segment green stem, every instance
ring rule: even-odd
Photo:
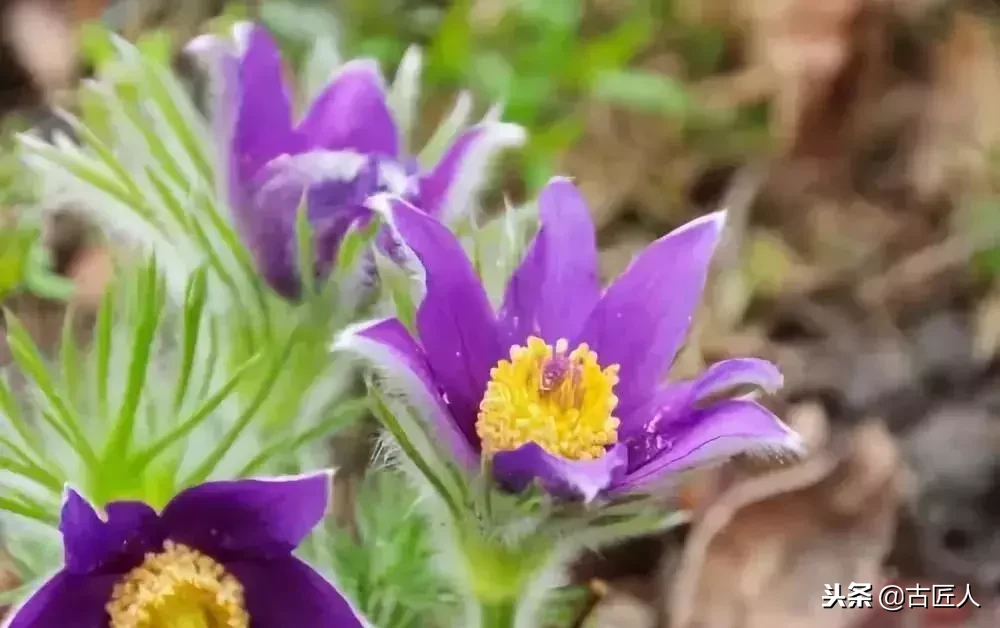
[[[515,625],[517,606],[515,599],[503,599],[501,600],[482,601],[479,606],[480,610],[480,620],[479,624],[480,628],[513,628]]]

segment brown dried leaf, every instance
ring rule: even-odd
[[[661,170],[661,162],[650,159],[649,151],[641,149],[634,127],[641,124],[639,114],[621,111],[613,107],[601,104],[593,104],[586,107],[582,114],[585,119],[585,132],[573,148],[562,154],[558,169],[575,178],[590,207],[598,232],[622,217],[631,196],[649,170]],[[646,139],[663,135],[654,128],[647,129]],[[657,206],[670,206],[670,199],[659,198]],[[648,122],[646,126],[652,126],[656,122]]]
[[[584,628],[655,628],[657,624],[655,610],[641,600],[632,595],[622,592],[612,592],[601,600],[591,612],[584,624]]]
[[[21,0],[10,5],[3,13],[3,38],[13,47],[20,62],[29,72],[36,84],[45,92],[53,92],[69,87],[75,78],[77,61],[76,32],[68,16],[59,3],[41,0]]]
[[[17,569],[15,564],[6,550],[0,550],[0,592],[10,591],[23,584],[20,578],[17,574]],[[0,620],[2,620],[10,608],[5,606],[0,606]]]
[[[846,628],[862,617],[856,609],[822,609],[823,584],[862,582],[878,583],[881,579],[881,563],[892,542],[897,510],[902,498],[902,466],[893,440],[881,424],[868,424],[853,432],[842,455],[827,451],[794,467],[738,481],[705,509],[694,524],[676,571],[671,578],[666,603],[671,628],[799,628]]]
[[[974,359],[978,362],[984,363],[996,358],[1000,358],[1000,284],[997,284],[991,292],[979,305],[976,313],[975,328],[973,340],[973,351]]]
[[[82,22],[99,19],[104,12],[108,7],[110,0],[72,0],[73,13],[74,17],[77,22]]]
[[[656,236],[648,231],[633,227],[624,227],[608,235],[607,242],[602,245],[599,257],[600,275],[603,281],[607,281],[621,274],[631,262],[636,254],[649,244]]]
[[[103,246],[91,246],[79,250],[67,269],[67,274],[73,281],[76,287],[76,291],[74,295],[74,305],[85,311],[96,311],[105,292],[107,286],[113,275],[113,264],[109,251]]]
[[[975,15],[961,12],[955,15],[948,37],[934,47],[931,92],[918,133],[918,141],[912,157],[910,180],[921,199],[933,200],[942,195],[952,196],[969,192],[982,185],[991,150],[995,150],[1000,139],[1000,118],[994,105],[1000,98],[1000,58],[990,22]]]

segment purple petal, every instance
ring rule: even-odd
[[[661,385],[648,400],[624,413],[618,413],[621,422],[618,431],[619,442],[631,442],[630,448],[636,446],[635,442],[659,436],[662,426],[690,413],[693,402],[692,392],[695,382],[681,382]],[[635,459],[635,455],[629,455],[630,462]]]
[[[292,128],[291,97],[284,77],[280,51],[266,29],[257,25],[241,24],[236,31],[243,51],[239,71],[239,82],[242,92],[233,137],[232,149],[236,167],[237,185],[250,181],[261,167],[277,155],[298,153],[302,148]]]
[[[444,395],[445,400],[460,426],[473,424],[493,366],[503,357],[491,306],[482,285],[460,243],[444,225],[408,204],[397,199],[389,199],[392,224],[401,238],[417,257],[424,270],[426,294],[417,311],[416,320],[417,329],[432,372]]]
[[[525,258],[509,282],[499,317],[501,337],[506,345],[522,344],[528,335],[538,335],[551,344],[560,338],[571,338],[575,336],[598,300],[597,251],[594,227],[584,199],[568,179],[556,178],[549,182],[541,192],[538,201],[541,226]]]
[[[365,200],[379,189],[380,183],[378,164],[364,156],[354,153],[311,152],[277,158],[265,166],[256,178],[253,193],[246,204],[234,206],[236,222],[241,234],[251,251],[261,274],[278,293],[290,299],[298,299],[302,288],[298,264],[296,223],[301,202],[305,201],[314,239],[316,277],[322,278],[329,272],[342,239],[353,223],[370,217],[372,212],[363,206]]]
[[[140,563],[146,552],[158,550],[162,546],[163,537],[158,518],[154,510],[147,505],[139,502],[123,501],[108,503],[104,516],[78,492],[69,487],[64,497],[59,528],[63,536],[65,570],[71,574],[123,573]]]
[[[458,424],[441,397],[424,353],[398,319],[385,319],[352,327],[345,330],[338,339],[335,348],[354,352],[375,364],[383,371],[390,386],[399,386],[408,401],[417,407],[422,417],[429,420],[438,437],[443,439],[460,464],[469,469],[475,469],[479,463],[478,450],[470,443],[478,443],[474,423],[466,419],[462,425]]]
[[[754,358],[736,358],[715,363],[695,379],[685,382],[667,384],[660,387],[648,401],[623,414],[619,434],[620,440],[625,441],[647,435],[656,435],[663,431],[662,426],[685,416],[698,404],[712,397],[742,386],[754,386],[769,394],[776,392],[782,386],[783,378],[778,368],[768,361]],[[630,461],[634,461],[634,456],[630,456]]]
[[[783,376],[776,366],[768,361],[755,358],[736,358],[718,362],[712,365],[693,382],[692,396],[694,403],[741,386],[754,386],[771,395],[783,386]]]
[[[768,451],[797,452],[801,450],[801,440],[772,413],[755,402],[744,400],[733,400],[722,402],[696,411],[686,420],[666,426],[657,445],[658,452],[646,463],[634,468],[613,488],[613,492],[627,492],[635,490],[672,474],[725,459],[741,453]]]
[[[20,607],[12,611],[9,618],[4,624],[5,628],[53,628],[57,627],[90,628],[107,628],[109,620],[105,607],[111,596],[118,575],[90,576],[70,574],[64,571],[58,573],[30,596]]]
[[[718,212],[688,223],[651,244],[608,289],[595,307],[585,325],[578,342],[586,342],[598,355],[603,365],[619,364],[621,382],[616,391],[620,399],[622,413],[644,400],[659,382],[682,344],[703,290],[712,256],[724,226],[724,212]]]
[[[566,498],[581,498],[588,503],[610,485],[624,472],[627,460],[626,449],[619,445],[612,447],[600,459],[589,461],[575,461],[552,455],[536,443],[530,442],[515,450],[495,453],[493,460],[493,474],[501,485],[510,491],[521,492],[536,479],[545,491],[553,495]]]
[[[163,510],[161,519],[170,539],[193,547],[221,561],[250,557],[268,558],[289,555],[325,515],[331,486],[329,472],[320,472],[303,476],[211,482],[192,487],[178,494]]]
[[[345,64],[339,73],[316,99],[299,125],[297,131],[308,147],[330,150],[353,150],[364,153],[396,158],[400,149],[398,132],[386,99],[384,82],[376,62],[369,60],[354,60]]]
[[[364,626],[357,614],[341,594],[329,582],[307,565],[294,557],[289,556],[265,561],[243,561],[228,563],[223,566],[243,584],[247,607],[253,628],[329,628],[351,628]]]
[[[435,166],[419,180],[420,208],[446,223],[450,222],[466,211],[485,182],[490,159],[501,150],[521,144],[525,138],[524,130],[517,125],[500,123],[483,123],[465,130],[448,149]]]

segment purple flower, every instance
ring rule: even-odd
[[[541,227],[521,264],[509,281],[500,312],[494,312],[480,281],[458,241],[448,230],[400,199],[387,199],[385,210],[392,225],[424,269],[426,295],[415,315],[416,338],[395,318],[348,328],[336,346],[362,354],[379,366],[430,419],[440,441],[447,442],[458,461],[471,470],[478,467],[480,455],[491,457],[494,476],[507,489],[519,490],[536,480],[549,492],[586,499],[640,489],[664,476],[753,449],[797,450],[799,439],[768,410],[747,398],[711,401],[736,387],[750,385],[772,391],[780,387],[783,377],[771,363],[753,358],[722,361],[691,382],[663,383],[664,374],[681,346],[704,287],[709,265],[725,221],[721,212],[695,220],[652,243],[603,293],[599,288],[594,227],[582,197],[567,179],[554,179],[542,191],[538,201]]]
[[[221,85],[215,116],[222,163],[227,164],[227,191],[237,228],[253,254],[260,273],[279,294],[296,300],[303,290],[297,264],[295,224],[303,200],[314,235],[315,267],[318,278],[329,273],[340,241],[352,224],[368,221],[372,213],[363,205],[368,196],[388,191],[405,198],[429,214],[447,220],[462,212],[476,190],[467,183],[480,181],[485,159],[499,148],[520,143],[524,134],[518,126],[489,122],[467,128],[429,171],[421,172],[414,158],[401,154],[399,134],[387,101],[384,80],[374,60],[356,60],[346,63],[296,123],[293,119],[292,99],[277,46],[265,28],[244,22],[235,29],[239,52],[215,36],[202,36],[189,43],[189,50],[213,56]]]
[[[145,503],[130,501],[111,502],[101,514],[76,491],[67,490],[60,523],[64,546],[64,566],[8,619],[8,628],[110,628],[177,625],[240,628],[363,626],[351,607],[330,583],[291,553],[325,514],[330,484],[327,472],[293,478],[244,480],[206,483],[181,492],[158,514]]]

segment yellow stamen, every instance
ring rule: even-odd
[[[476,427],[485,455],[516,449],[529,442],[535,442],[550,453],[573,460],[591,460],[603,456],[607,446],[617,442],[618,419],[611,415],[618,401],[612,391],[618,380],[618,364],[601,369],[596,353],[583,343],[567,354],[567,341],[561,338],[553,348],[538,337],[528,337],[526,347],[514,345],[510,352],[510,360],[501,360],[491,371],[491,378],[480,406]]]
[[[250,620],[244,602],[242,585],[218,563],[211,558],[186,546],[166,541],[163,552],[147,554],[143,563],[134,569],[115,585],[107,610],[110,617],[110,628],[248,628]]]

